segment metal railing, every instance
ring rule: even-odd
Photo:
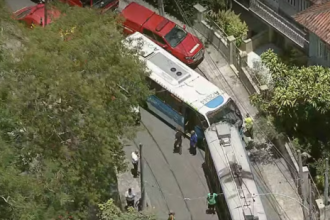
[[[269,7],[263,3],[257,0],[251,0],[250,3],[250,10],[261,18],[274,28],[283,34],[302,48],[304,48],[308,42],[307,38],[306,37],[306,33],[290,22],[285,18],[280,15],[274,11]]]

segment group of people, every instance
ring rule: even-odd
[[[184,133],[182,132],[181,128],[177,128],[175,136],[174,147],[174,152],[180,151],[179,152],[180,156],[182,153],[182,141]],[[191,130],[190,145],[189,151],[192,153],[190,154],[196,155],[197,139],[197,135],[194,130],[192,132]]]
[[[180,128],[179,127],[176,131],[175,135],[174,148],[174,152],[180,151],[178,152],[182,155],[182,144],[183,136],[184,134]],[[216,197],[217,199],[218,194],[209,192],[207,195],[208,211],[210,213],[215,214],[215,209],[217,201]],[[132,158],[133,170],[133,174],[135,178],[139,175],[138,169],[139,159],[139,151],[135,151],[131,154]],[[249,116],[251,115],[247,114],[245,119],[244,119],[246,131],[248,135],[252,138],[253,138],[253,119]],[[135,199],[136,195],[135,194],[132,190],[133,189],[129,188],[126,193],[126,197],[127,207],[134,207],[135,203]],[[190,152],[194,155],[196,155],[197,139],[197,135],[195,131],[191,131],[190,144]],[[168,220],[175,220],[175,213],[172,211],[170,211]]]

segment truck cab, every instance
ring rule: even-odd
[[[204,59],[204,53],[205,49],[203,44],[197,37],[186,31],[185,27],[181,27],[175,23],[157,14],[153,11],[137,3],[132,2],[123,9],[122,13],[121,13],[124,19],[123,25],[124,27],[124,33],[129,35],[136,32],[140,32],[184,63],[189,66],[193,68],[197,67]]]

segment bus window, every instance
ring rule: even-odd
[[[167,104],[168,104],[176,111],[182,115],[183,113],[183,105],[182,101],[173,95],[174,94],[167,93],[166,96],[167,94],[166,101],[167,99]]]
[[[228,122],[231,124],[235,125],[240,128],[242,126],[243,120],[240,111],[237,106],[233,100],[229,100],[224,106],[217,110],[212,112],[207,113],[207,116],[209,120],[210,124],[219,123],[217,122],[223,121]]]

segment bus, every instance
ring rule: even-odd
[[[188,134],[193,130],[196,132],[200,145],[204,139],[204,131],[213,124],[221,121],[225,121],[238,127],[242,127],[243,121],[242,116],[238,107],[231,97],[212,83],[184,64],[172,55],[140,33],[136,32],[126,38],[123,42],[125,46],[138,52],[141,60],[145,61],[147,67],[150,72],[150,75],[147,79],[151,90],[155,93],[147,99],[147,105],[148,109],[172,126],[176,128],[180,128],[183,132]]]

